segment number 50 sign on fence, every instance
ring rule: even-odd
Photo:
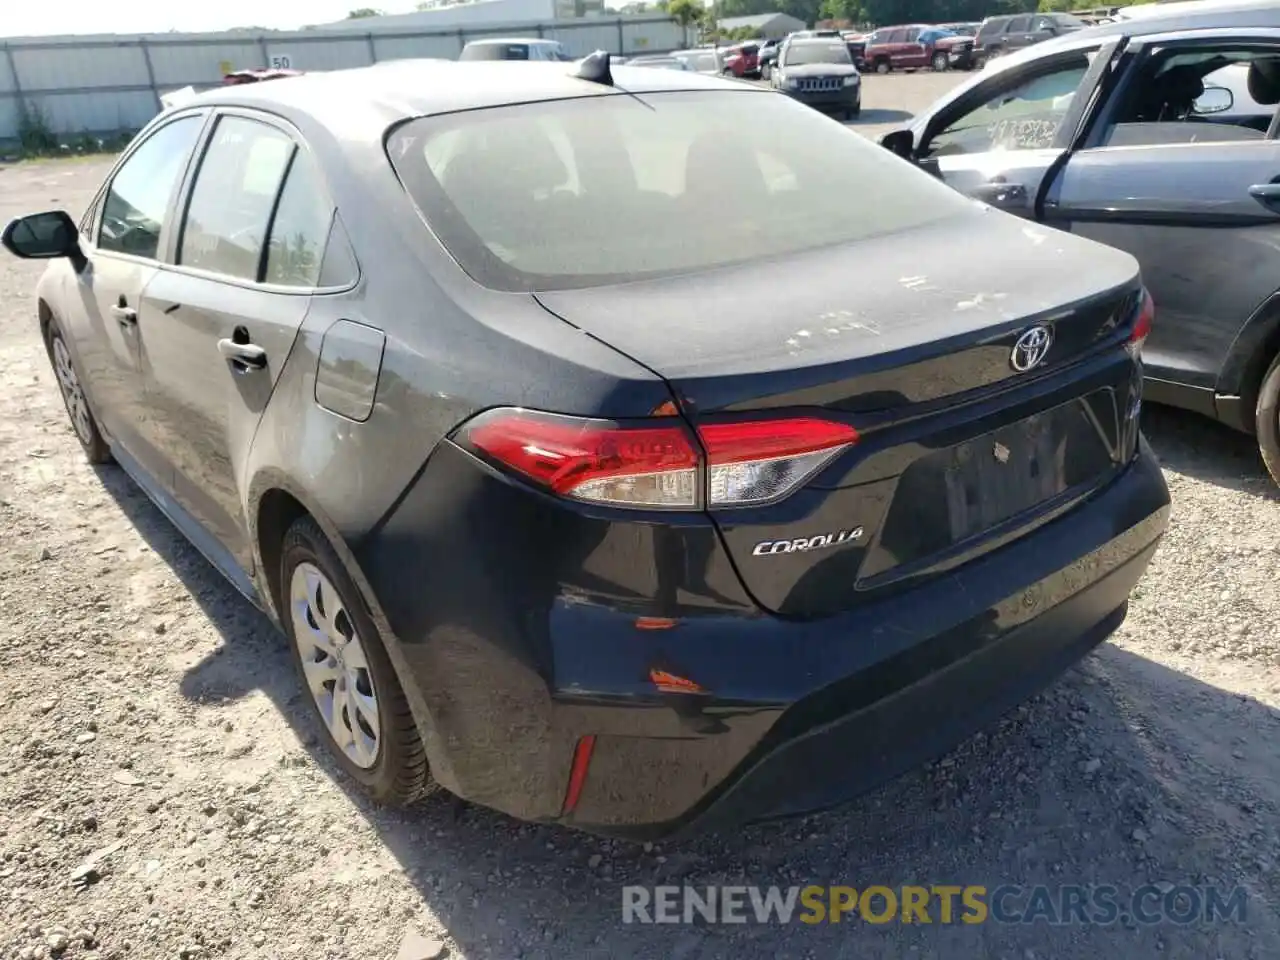
[[[285,70],[293,69],[291,55],[287,53],[272,53],[268,59],[268,65],[270,69]]]

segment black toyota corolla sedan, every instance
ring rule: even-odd
[[[52,258],[37,293],[38,321],[76,434],[92,462],[116,461],[229,580],[282,625],[302,681],[341,767],[380,801],[406,802],[437,786],[512,815],[635,838],[815,809],[841,801],[939,753],[1049,682],[1115,629],[1167,523],[1168,490],[1139,433],[1140,348],[1153,316],[1132,257],[989,209],[783,95],[692,73],[619,68],[598,57],[576,64],[407,62],[216,89],[156,118],[124,153],[79,224],[60,211],[13,221],[2,240],[18,256]]]

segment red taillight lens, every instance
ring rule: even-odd
[[[478,450],[559,494],[583,499],[631,506],[696,508],[698,454],[680,420],[666,418],[639,427],[519,410],[493,410],[479,416],[464,429],[465,439]]]
[[[1148,291],[1144,288],[1142,292],[1141,304],[1127,343],[1127,348],[1132,355],[1136,356],[1140,355],[1142,347],[1152,328],[1155,316],[1155,307],[1153,299]]]
[[[859,438],[853,427],[815,418],[704,424],[697,429],[706,455],[705,463],[683,423],[674,417],[626,423],[575,418],[519,409],[498,409],[481,414],[460,431],[459,440],[474,450],[558,494],[588,501],[639,508],[697,509],[704,501],[711,507],[743,506],[770,502],[786,496]]]

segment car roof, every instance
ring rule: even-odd
[[[1280,27],[1280,5],[1271,0],[1189,0],[1185,2],[1150,5],[1139,14],[1129,14],[1132,19],[1120,19],[1081,30],[1072,37],[1122,35],[1137,36],[1181,30],[1244,27]],[[1056,43],[1066,38],[1056,38],[1045,43]]]
[[[809,37],[796,37],[791,41],[791,45],[799,46],[806,45],[821,45],[828,46],[834,44],[839,44],[843,42],[843,38],[838,36],[822,37],[807,36]]]
[[[186,108],[203,105],[239,106],[262,109],[287,116],[301,113],[342,136],[344,131],[362,131],[368,128],[370,112],[376,112],[383,126],[413,117],[524,103],[615,94],[624,91],[640,94],[680,90],[769,91],[693,72],[666,72],[622,65],[614,72],[615,87],[575,77],[572,62],[466,61],[422,59],[384,62],[373,66],[344,70],[315,72],[265,83],[221,87],[198,95],[182,105]]]
[[[514,37],[510,38],[488,38],[469,41],[466,46],[514,44],[513,43],[536,45],[559,45],[558,41],[542,38],[535,38]]]

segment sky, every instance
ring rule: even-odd
[[[140,0],[0,0],[4,8],[0,16],[0,36],[12,37],[63,34],[164,32],[173,29],[184,31],[218,31],[237,27],[256,26],[285,29],[343,19],[351,8],[370,6],[391,13],[411,12],[416,6],[415,0],[383,0],[377,3],[366,0],[215,0],[211,2]]]

